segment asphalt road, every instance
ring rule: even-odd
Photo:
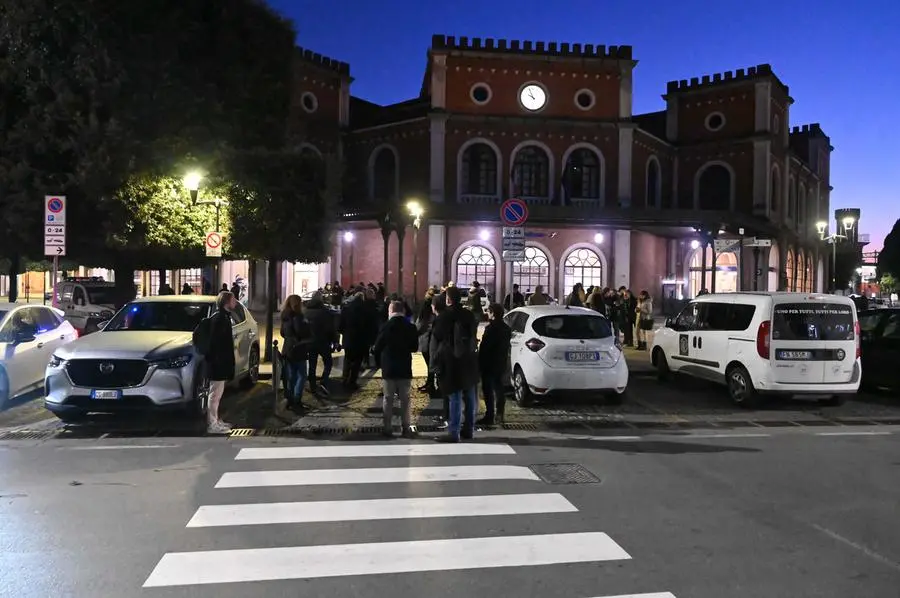
[[[900,529],[896,526],[900,429],[881,427],[841,433],[795,428],[762,435],[690,433],[595,437],[552,434],[482,434],[478,442],[455,445],[405,441],[359,442],[213,438],[19,441],[0,444],[0,596],[280,597],[289,595],[349,597],[492,597],[789,598],[896,598],[900,587]],[[567,484],[552,483],[552,469],[567,476]]]

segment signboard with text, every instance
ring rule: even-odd
[[[45,199],[44,238],[44,255],[48,257],[61,257],[66,255],[66,196],[47,195]]]

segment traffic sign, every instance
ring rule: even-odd
[[[525,237],[525,229],[522,227],[502,227],[502,238],[507,239],[521,239]]]
[[[59,257],[65,255],[66,237],[66,196],[47,195],[45,201],[44,238],[45,256],[50,257]]]
[[[740,248],[742,242],[738,239],[716,239],[714,243],[715,247],[715,252],[718,254],[732,252],[737,252]]]
[[[528,218],[528,208],[524,201],[516,198],[506,200],[502,205],[500,213],[502,221],[509,227],[520,227],[525,224]]]
[[[525,251],[523,250],[520,251],[516,250],[511,250],[507,251],[503,251],[503,262],[521,262],[525,261]]]
[[[222,236],[220,232],[212,231],[206,234],[205,244],[206,254],[207,257],[222,257]]]
[[[524,252],[526,246],[524,238],[520,239],[514,238],[502,238],[502,247],[503,251],[511,251]]]

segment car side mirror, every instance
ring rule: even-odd
[[[667,317],[665,321],[665,327],[670,328],[674,327],[673,326],[673,321],[671,317]]]

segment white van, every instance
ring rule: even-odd
[[[731,293],[703,295],[693,300],[676,316],[667,320],[665,328],[656,331],[651,348],[651,358],[661,380],[667,378],[672,371],[725,384],[733,401],[740,405],[750,407],[759,404],[760,395],[769,394],[825,396],[828,404],[841,404],[845,395],[857,393],[861,378],[860,340],[859,323],[855,306],[851,298],[833,295],[800,293]]]

